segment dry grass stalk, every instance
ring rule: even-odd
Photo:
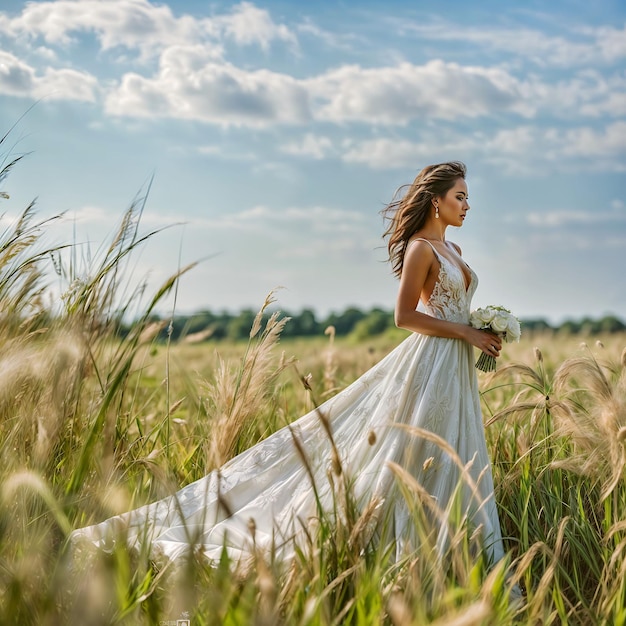
[[[149,323],[141,332],[139,336],[139,343],[144,344],[152,342],[161,332],[168,324],[168,320],[161,320]]]
[[[414,623],[412,611],[405,599],[403,594],[398,590],[394,590],[390,595],[387,605],[387,610],[391,619],[393,626],[410,626]]]
[[[432,531],[438,526],[447,528],[449,522],[445,511],[439,507],[436,501],[423,487],[416,478],[405,469],[396,463],[389,462],[388,466],[394,474],[409,491],[418,496],[420,502],[434,519],[431,530]],[[439,532],[439,527],[436,531]]]
[[[349,549],[356,550],[357,554],[368,544],[380,520],[381,510],[383,502],[381,498],[376,497],[371,499],[363,509],[352,528],[348,541]]]
[[[292,362],[283,358],[278,366],[274,366],[273,349],[279,340],[280,334],[289,318],[281,318],[278,312],[273,313],[266,323],[265,328],[256,341],[251,342],[261,332],[263,312],[273,301],[270,294],[256,317],[250,334],[251,340],[239,368],[235,371],[224,361],[220,357],[214,381],[206,385],[207,393],[207,411],[212,418],[212,433],[209,444],[209,467],[218,467],[235,455],[237,443],[243,430],[251,425],[261,413],[267,402],[272,396],[276,379]]]
[[[469,488],[471,496],[480,507],[483,503],[479,495],[478,486],[470,474],[469,469],[473,463],[473,458],[469,463],[465,464],[451,445],[445,439],[428,430],[418,427],[398,423],[393,426],[403,430],[412,435],[426,440],[436,444],[453,462],[457,467],[460,473],[460,481]]]
[[[492,614],[491,606],[484,600],[479,600],[453,615],[449,615],[431,622],[432,626],[478,626],[483,624],[489,619]]]
[[[324,357],[324,368],[323,372],[324,390],[322,397],[329,397],[338,391],[337,382],[337,374],[338,366],[336,356],[336,349],[334,343],[336,332],[335,327],[331,325],[326,328],[324,332],[329,338],[329,342]]]
[[[1,497],[0,504],[3,508],[9,505],[17,493],[26,489],[39,496],[49,510],[62,532],[67,536],[70,532],[71,526],[59,503],[52,492],[49,486],[39,474],[32,471],[20,471],[12,474],[2,483],[0,494]]]
[[[77,396],[86,358],[81,340],[71,333],[50,332],[35,337],[31,334],[4,342],[0,363],[0,421],[2,425],[3,443],[6,447],[12,441],[40,468],[54,462],[54,450],[62,444],[68,426],[67,404]]]
[[[543,369],[543,356],[539,350],[535,353],[539,366],[538,371],[523,363],[510,363],[497,370],[492,377],[492,383],[504,379],[512,379],[522,381],[522,387],[512,398],[508,399],[504,407],[496,412],[484,423],[488,427],[498,421],[513,418],[518,421],[527,419],[528,412],[532,412],[531,427],[532,431],[536,430],[538,423],[544,416],[549,407],[551,383],[546,379]]]
[[[554,412],[558,420],[558,434],[571,440],[574,453],[567,459],[557,461],[555,465],[593,478],[601,484],[602,499],[607,498],[623,478],[626,465],[625,435],[626,429],[626,368],[622,366],[617,370],[604,369],[592,356],[569,358],[559,368],[554,377],[555,393],[562,398]]]
[[[214,333],[214,328],[210,327],[198,332],[185,335],[182,342],[186,344],[196,344],[201,343],[205,341],[211,337]]]
[[[532,601],[529,605],[529,613],[534,623],[540,623],[544,616],[545,608],[551,592],[554,579],[561,554],[566,545],[564,541],[565,533],[565,529],[570,520],[569,516],[560,520],[554,550],[550,550],[547,546],[543,546],[550,555],[550,563],[543,573],[534,591]]]

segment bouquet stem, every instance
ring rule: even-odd
[[[481,371],[486,372],[496,371],[496,358],[483,352],[482,352],[476,363],[475,367]]]

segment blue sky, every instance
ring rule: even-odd
[[[148,243],[134,267],[135,276],[147,276],[154,287],[177,269],[179,263],[207,258],[181,281],[177,310],[259,308],[269,290],[281,285],[277,306],[291,311],[310,306],[321,314],[351,305],[393,307],[397,284],[385,262],[380,208],[426,164],[453,159],[466,161],[471,210],[463,228],[448,232],[481,278],[474,305],[503,304],[522,317],[542,316],[555,321],[585,315],[626,314],[624,259],[626,248],[626,8],[621,0],[532,2],[300,2],[274,1],[234,3],[189,1],[151,3],[146,0],[63,0],[27,3],[3,0],[0,10],[0,117],[3,133],[36,102],[12,132],[13,153],[30,153],[5,183],[4,221],[16,215],[36,196],[41,218],[64,211],[67,217],[49,233],[58,241],[88,241],[94,249],[109,236],[132,199],[154,172],[155,178],[144,217],[145,230],[177,223]]]

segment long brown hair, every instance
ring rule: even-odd
[[[411,185],[404,185],[397,190],[392,201],[382,212],[384,219],[390,221],[383,237],[389,237],[387,245],[393,272],[399,278],[403,270],[404,256],[410,238],[424,226],[430,212],[433,198],[442,197],[451,189],[459,178],[465,179],[466,173],[466,167],[462,162],[455,161],[427,166],[420,171]]]

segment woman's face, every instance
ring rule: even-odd
[[[468,203],[468,194],[466,182],[463,178],[459,178],[454,185],[443,197],[438,199],[439,215],[439,219],[443,220],[447,225],[460,227],[463,223],[466,214],[470,207]]]

